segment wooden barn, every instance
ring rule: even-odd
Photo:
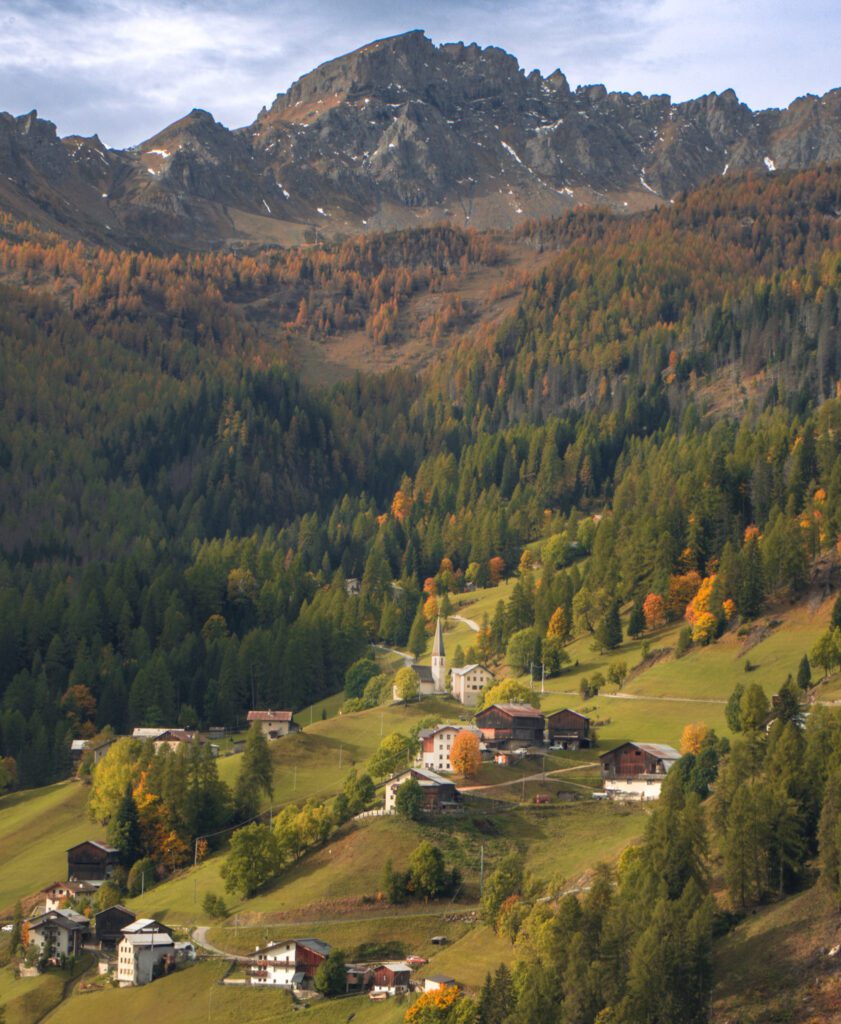
[[[96,941],[103,945],[116,945],[122,937],[123,929],[135,922],[137,916],[120,904],[115,904],[110,907],[97,913],[94,918],[94,931]]]
[[[604,791],[612,795],[643,800],[658,799],[665,775],[680,758],[679,752],[666,744],[640,743],[630,741],[600,755]]]
[[[591,744],[591,724],[589,718],[571,709],[563,709],[553,713],[547,717],[547,736],[549,745],[571,750],[588,748]]]
[[[110,877],[114,870],[119,864],[119,850],[105,843],[87,840],[67,850],[68,868],[68,878],[73,880],[96,881],[104,881]]]
[[[411,969],[405,962],[388,962],[379,965],[374,971],[373,992],[381,992],[391,995],[409,991],[410,987]]]
[[[477,713],[475,721],[482,734],[484,742],[491,746],[513,749],[517,747],[543,745],[545,724],[544,715],[537,709],[528,704],[500,703],[491,706]]]

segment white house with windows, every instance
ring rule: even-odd
[[[452,724],[441,724],[433,728],[421,730],[418,735],[420,747],[415,763],[417,767],[425,768],[435,772],[452,772],[452,766],[450,758],[452,747],[458,734],[463,731],[473,732],[480,739],[481,735],[479,730],[472,726]]]
[[[492,672],[482,664],[473,664],[458,668],[452,668],[451,673],[452,693],[453,697],[465,706],[474,706],[479,703],[482,692],[487,685],[493,683],[495,678]]]
[[[124,934],[117,947],[117,982],[120,987],[144,985],[165,973],[164,960],[174,955],[174,939],[165,932],[140,933]]]
[[[294,991],[306,991],[312,989],[315,975],[318,968],[327,958],[331,951],[331,946],[321,940],[309,938],[280,941],[255,950],[248,971],[250,983],[254,985],[265,985],[285,987]]]

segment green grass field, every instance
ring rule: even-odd
[[[17,899],[26,897],[54,881],[66,878],[67,871],[66,849],[87,838],[103,839],[102,829],[88,820],[85,810],[88,789],[78,782],[64,782],[37,790],[12,793],[0,799],[0,914],[8,916]]]
[[[128,989],[110,989],[87,994],[75,993],[50,1016],[50,1024],[81,1024],[118,1019],[129,1022],[153,1020],[158,1024],[245,1024],[284,1023],[299,1019],[301,1012],[294,1007],[290,995],[284,991],[244,986],[224,986],[219,984],[225,967],[215,962],[196,964],[144,987]],[[382,1004],[373,1003],[365,997],[316,1002],[305,1008],[304,1017],[315,1024],[344,1024],[353,1015],[354,1024],[398,1024],[402,1019],[405,1007],[392,1000]]]
[[[5,966],[0,971],[0,1007],[5,1013],[5,1024],[34,1024],[39,1021],[61,1002],[64,994],[65,987],[71,979],[70,972],[66,970],[51,970],[34,978],[16,978],[10,966]],[[75,977],[80,977],[88,963],[80,961],[74,972]]]

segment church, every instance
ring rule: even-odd
[[[447,679],[446,660],[442,623],[439,615],[437,620],[432,650],[431,662],[429,666],[412,663],[411,667],[418,677],[419,681],[419,696],[423,697],[446,692]]]

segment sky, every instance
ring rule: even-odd
[[[435,43],[458,41],[500,46],[517,57],[522,68],[549,74],[559,66],[573,86],[601,82],[614,90],[668,93],[677,101],[732,87],[752,109],[786,105],[803,93],[822,93],[841,84],[837,55],[841,31],[840,0],[812,0],[801,5],[787,0],[506,0],[311,0],[15,0],[0,0],[0,109],[17,115],[31,110],[56,123],[61,135],[98,133],[107,145],[121,147],[139,143],[195,107],[206,109],[229,128],[247,124],[294,80],[324,61],[382,37],[421,27]]]

